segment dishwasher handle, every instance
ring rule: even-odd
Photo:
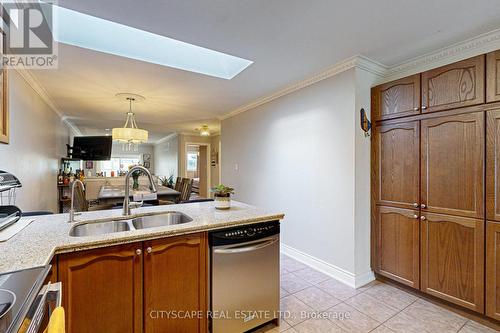
[[[252,242],[243,243],[243,244],[232,245],[228,246],[214,247],[213,253],[220,254],[228,254],[241,253],[253,251],[264,248],[273,244],[279,241],[279,236],[275,236]]]

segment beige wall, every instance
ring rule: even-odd
[[[211,137],[211,149],[210,156],[211,162],[214,160],[216,161],[215,166],[211,163],[211,187],[218,185],[220,182],[220,158],[221,160],[220,151],[220,135],[215,135]],[[218,156],[218,160],[212,158]]]
[[[17,198],[16,203],[23,211],[38,210],[50,210],[57,213],[57,176],[59,161],[61,157],[66,155],[65,143],[69,143],[69,134],[68,129],[61,121],[58,115],[54,113],[16,71],[10,70],[9,75],[10,140],[8,145],[0,144],[0,170],[4,170],[12,173],[18,177],[22,183],[23,187],[17,190]]]
[[[179,139],[178,135],[174,135],[159,143],[154,146],[154,154],[155,174],[161,177],[168,177],[173,174],[174,180],[179,175]]]
[[[222,121],[222,182],[235,188],[235,199],[285,213],[285,221],[281,230],[282,240],[285,250],[319,269],[353,286],[359,286],[373,279],[369,262],[370,254],[369,183],[370,161],[370,141],[359,128],[359,108],[363,106],[369,115],[371,74],[364,74],[360,69],[351,69],[248,111]]]

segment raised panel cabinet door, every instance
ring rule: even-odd
[[[378,257],[376,260],[378,273],[412,287],[419,288],[419,240],[420,236],[419,232],[419,219],[418,210],[412,210],[397,208],[379,206],[376,226],[377,237]]]
[[[144,242],[145,255],[144,270],[145,332],[180,333],[204,333],[208,331],[207,320],[206,316],[208,307],[207,284],[207,233],[194,234]],[[157,311],[166,311],[161,314]]]
[[[378,205],[390,206],[413,209],[418,207],[420,199],[419,177],[420,126],[418,121],[413,121],[396,124],[376,126],[374,138],[373,160],[375,176],[372,181],[376,191],[375,196],[375,200]]]
[[[375,109],[375,119],[380,120],[420,114],[420,73],[412,76],[401,79],[375,87],[373,90],[373,97],[376,102],[374,105]]]
[[[500,221],[500,109],[490,110],[486,112],[487,129],[486,130],[486,143],[487,147],[486,152],[486,216],[488,220]]]
[[[486,59],[486,102],[493,102],[500,101],[500,51],[496,51],[487,54]]]
[[[476,57],[458,62],[422,73],[422,113],[431,112],[462,107],[480,104],[485,102],[485,88],[484,84],[485,66],[485,59],[484,54]]]
[[[500,320],[500,223],[493,222],[487,221],[486,242],[486,315],[497,320]]]
[[[93,332],[124,333],[129,332],[138,333],[142,332],[142,264],[141,243],[135,243],[59,255],[58,272],[59,279],[63,284],[62,303],[66,313],[66,333],[89,333]]]
[[[423,211],[478,218],[484,217],[484,191],[483,187],[484,169],[484,112],[479,112],[456,115],[421,120],[421,185],[422,189],[421,200],[421,207]]]
[[[478,312],[484,312],[484,220],[438,214],[426,213],[421,215],[421,290],[427,293]]]

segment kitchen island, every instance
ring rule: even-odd
[[[63,305],[66,310],[67,332],[85,332],[90,330],[112,332],[206,332],[208,325],[208,279],[209,275],[208,254],[208,232],[229,227],[283,220],[284,214],[271,212],[238,202],[233,202],[230,211],[215,211],[212,202],[160,206],[135,209],[126,219],[175,211],[186,214],[193,220],[186,223],[150,228],[79,237],[70,236],[70,231],[73,226],[89,222],[96,223],[115,220],[126,220],[121,215],[121,210],[86,212],[79,216],[77,222],[68,224],[68,214],[40,216],[13,238],[0,244],[0,273],[50,264],[54,265],[50,280],[63,282]],[[175,314],[176,318],[153,318],[152,313],[165,315],[164,311],[172,310],[181,311]],[[189,318],[180,318],[182,313],[191,314]]]

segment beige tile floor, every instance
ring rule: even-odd
[[[271,324],[254,331],[254,333],[276,333],[280,332],[293,333],[369,333],[488,333],[496,331],[421,298],[385,283],[375,281],[367,286],[358,289],[354,289],[335,280],[285,255],[281,255],[281,311],[285,314],[278,328]]]

